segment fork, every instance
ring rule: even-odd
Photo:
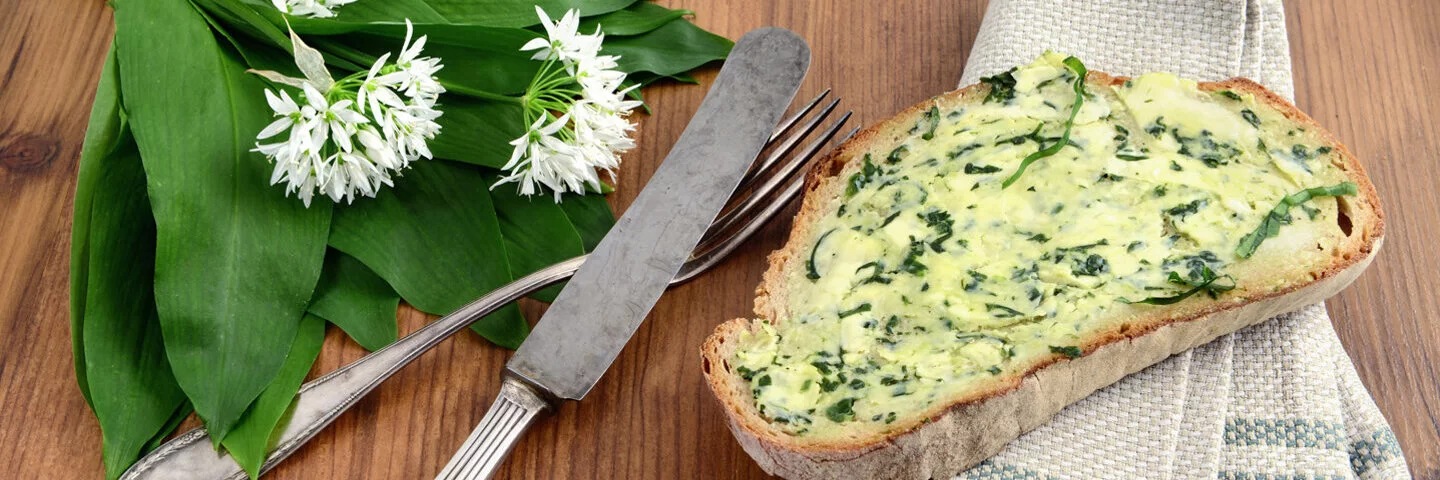
[[[573,276],[589,255],[582,255],[550,266],[516,280],[485,295],[467,305],[358,360],[304,384],[298,391],[289,423],[284,426],[260,471],[266,472],[288,457],[390,376],[446,338],[509,303]],[[831,92],[828,88],[779,124],[768,139],[765,159],[752,165],[723,213],[713,222],[690,257],[670,283],[672,287],[689,281],[716,265],[763,226],[801,192],[804,178],[797,173],[837,134],[853,113],[844,113],[795,156],[789,154],[834,111],[840,100],[835,98],[803,125],[795,135],[785,136]],[[203,427],[184,433],[148,454],[123,474],[121,480],[193,479],[206,478],[240,480],[247,475],[228,455],[213,448]],[[856,132],[851,129],[845,140]]]

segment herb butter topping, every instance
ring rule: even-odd
[[[838,204],[806,229],[803,254],[785,279],[784,317],[741,336],[733,363],[749,386],[759,413],[790,435],[819,436],[856,424],[883,432],[998,376],[1026,371],[1041,363],[1086,355],[1081,339],[1159,306],[1205,295],[1222,299],[1232,288],[1274,288],[1243,276],[1243,263],[1257,251],[1288,248],[1281,227],[1317,222],[1336,225],[1336,196],[1355,193],[1322,138],[1242,92],[1199,90],[1195,82],[1162,73],[1145,75],[1112,88],[1084,86],[1081,62],[1048,52],[1034,63],[983,80],[990,87],[984,99],[960,107],[930,106],[900,142],[876,147],[851,163]],[[1313,235],[1304,239],[1312,247],[1335,239]],[[1298,256],[1296,262],[1319,262],[1318,258]]]

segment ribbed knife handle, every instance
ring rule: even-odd
[[[507,374],[504,379],[496,400],[480,423],[436,478],[436,480],[475,480],[492,478],[504,460],[524,433],[540,414],[551,407],[542,396],[531,387]]]

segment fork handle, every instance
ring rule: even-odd
[[[297,395],[290,421],[284,427],[261,469],[264,473],[296,451],[381,383],[439,342],[499,308],[530,293],[573,276],[587,256],[582,256],[561,262],[516,280],[419,329],[411,334],[352,363],[303,385]],[[156,449],[141,459],[122,475],[121,480],[185,480],[204,479],[245,480],[248,476],[230,456],[213,448],[204,427],[187,432]]]
[[[507,373],[503,380],[501,389],[496,399],[482,420],[435,479],[440,480],[479,480],[492,478],[521,437],[541,414],[549,412],[550,406],[541,393]]]

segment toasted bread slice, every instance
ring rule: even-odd
[[[1067,79],[1058,57],[1047,56],[1007,78],[993,79],[927,100],[861,132],[814,165],[807,179],[806,195],[786,245],[769,257],[770,267],[757,291],[756,320],[736,319],[719,325],[702,347],[703,370],[710,387],[728,417],[730,428],[741,445],[767,472],[789,478],[943,478],[974,465],[998,452],[1011,440],[1047,421],[1064,407],[1103,387],[1172,355],[1274,316],[1326,299],[1349,285],[1373,259],[1382,244],[1383,222],[1379,200],[1361,165],[1343,145],[1290,103],[1248,79],[1238,78],[1216,83],[1174,82],[1172,77],[1158,79],[1160,86],[1177,86],[1190,100],[1217,105],[1231,112],[1241,112],[1244,120],[1262,130],[1257,147],[1240,146],[1230,157],[1195,154],[1194,148],[1172,166],[1140,167],[1147,162],[1163,162],[1175,152],[1165,153],[1166,145],[1184,150],[1192,139],[1178,126],[1171,142],[1164,118],[1146,118],[1142,104],[1126,105],[1127,100],[1140,102],[1125,89],[1152,88],[1152,84],[1132,85],[1129,79],[1090,71],[1084,80],[1084,94],[1093,105],[1107,104],[1110,112],[1089,112],[1077,107],[1082,119],[1074,122],[1079,133],[1081,121],[1104,121],[1132,126],[1128,130],[1145,129],[1147,122],[1154,134],[1146,140],[1152,149],[1142,161],[1129,161],[1112,154],[1132,146],[1108,146],[1110,154],[1086,155],[1083,149],[1102,148],[1097,136],[1081,137],[1052,156],[1035,160],[1010,188],[1000,188],[1001,181],[1014,173],[1025,151],[1040,150],[1056,141],[1065,114],[1076,105],[1049,105],[1060,113],[1029,134],[1033,142],[1017,141],[1018,154],[999,142],[977,154],[966,151],[925,165],[949,162],[966,163],[963,172],[956,167],[928,186],[963,177],[965,184],[980,178],[970,190],[1007,204],[1005,212],[1024,207],[1022,194],[1027,191],[1040,195],[1082,172],[1126,171],[1125,181],[1146,181],[1147,172],[1169,175],[1166,169],[1189,168],[1197,185],[1214,179],[1209,177],[1244,164],[1254,168],[1214,181],[1235,189],[1196,206],[1218,210],[1220,203],[1234,200],[1235,192],[1255,197],[1226,205],[1228,217],[1213,217],[1207,226],[1228,225],[1231,231],[1215,235],[1205,231],[1185,232],[1184,198],[1177,198],[1177,210],[1159,214],[1169,243],[1190,245],[1211,242],[1227,246],[1217,256],[1231,260],[1213,265],[1222,272],[1206,275],[1211,265],[1201,261],[1167,290],[1162,283],[1142,290],[1155,292],[1152,304],[1143,304],[1118,270],[1131,268],[1116,252],[1098,270],[1085,263],[1085,256],[1065,257],[1079,241],[1106,246],[1105,241],[1093,242],[1095,233],[1075,233],[1072,239],[1065,228],[1076,219],[1059,220],[1059,208],[1033,225],[1057,225],[1054,234],[1028,237],[1039,247],[1015,240],[992,242],[977,232],[970,242],[987,245],[955,244],[969,234],[965,231],[950,231],[967,216],[959,205],[948,205],[952,225],[943,228],[954,235],[916,239],[916,234],[910,235],[911,253],[904,261],[930,264],[907,276],[895,257],[863,265],[852,275],[853,264],[842,261],[848,253],[818,254],[829,259],[829,271],[820,271],[817,252],[824,239],[823,225],[837,225],[836,217],[858,214],[840,211],[843,205],[860,203],[866,188],[882,188],[867,183],[867,169],[886,172],[879,159],[898,156],[923,152],[926,145],[974,135],[973,128],[953,128],[952,122],[964,123],[966,116],[1020,102],[995,95],[1014,88],[1054,88],[1036,81],[1036,67]],[[1033,298],[1006,306],[985,305],[999,318],[1024,318],[1036,325],[1050,325],[1040,330],[1024,330],[1026,339],[1006,338],[995,344],[1008,348],[997,364],[994,357],[956,350],[955,342],[973,342],[976,336],[1016,334],[1014,324],[996,327],[990,319],[976,320],[952,336],[934,334],[938,328],[931,317],[946,316],[978,298],[1003,298],[1001,291],[1020,287],[996,276],[958,269],[951,256],[976,254],[983,258],[1005,258],[1021,248],[1047,249],[1044,258],[1073,271],[1056,273],[1071,293],[1059,300]],[[1274,185],[1294,185],[1296,190],[1343,181],[1353,184],[1352,194],[1333,197],[1318,197],[1301,208],[1275,218],[1262,214],[1286,198],[1258,185],[1271,180]],[[1263,226],[1268,221],[1279,230],[1247,255],[1227,250],[1246,240],[1242,235]],[[934,370],[929,358],[883,356],[898,351],[951,352],[954,358],[943,364],[954,371]],[[894,371],[898,363],[908,375],[926,368],[925,375],[914,373],[913,386],[891,390],[876,391],[877,380],[889,390],[899,376],[875,377],[880,370]],[[1075,199],[1078,204],[1121,202],[1098,186],[1081,185],[1076,191],[1095,197]],[[1223,110],[1194,107],[1196,117],[1186,121],[1204,126],[1213,120],[1217,126],[1214,138],[1221,138],[1220,128],[1244,128],[1218,125],[1235,119],[1204,117]],[[791,358],[780,342],[803,342],[806,347],[818,346],[817,357]],[[912,286],[920,281],[934,304],[916,315],[907,296],[920,296]],[[926,159],[896,160],[888,176],[907,179],[918,170],[915,163]],[[874,237],[888,225],[865,229],[855,226],[854,240],[833,248],[863,250],[867,244],[858,236],[868,229]],[[862,297],[872,299],[861,308],[852,303],[841,305],[816,305],[830,299],[843,298],[846,303]],[[1101,163],[1062,174],[1047,170],[1088,161]],[[889,314],[885,305],[897,312],[882,333],[874,322]],[[1133,276],[1165,274],[1155,261],[1151,272],[1141,265]],[[1132,241],[1129,248],[1138,255],[1165,256],[1168,252],[1136,249]],[[1015,278],[1051,286],[1035,276],[1029,278],[1017,265]],[[888,294],[903,298],[905,307],[885,299],[882,289],[894,287]],[[1090,288],[1095,292],[1112,288],[1087,300],[1073,292]],[[1054,334],[1056,324],[1075,325],[1075,333]],[[1311,146],[1304,150],[1288,145],[1266,145],[1267,138],[1272,143],[1294,142]],[[956,285],[952,289],[936,295],[930,285]],[[1085,311],[1078,313],[1053,303],[1072,303]],[[1046,104],[1064,96],[1062,91],[1050,91]],[[908,348],[904,342],[927,340],[923,347]],[[1276,179],[1257,179],[1261,170],[1276,174]],[[851,285],[852,290],[836,294],[834,285]],[[1257,159],[1275,156],[1273,164],[1261,165]],[[895,209],[905,221],[913,210]],[[782,386],[790,390],[772,395],[769,390]],[[1092,209],[1076,216],[1102,216]],[[965,322],[944,318],[946,327]],[[1185,265],[1170,266],[1166,268],[1183,272]],[[851,376],[832,376],[844,368]],[[896,192],[894,202],[909,202]],[[1226,144],[1217,139],[1204,148]],[[1138,130],[1127,138],[1138,143]],[[1294,157],[1284,157],[1285,149],[1293,150]],[[890,224],[898,214],[891,213],[885,223]],[[981,224],[990,219],[976,212]],[[1250,181],[1257,186],[1232,187]],[[941,241],[928,250],[925,242]],[[838,402],[831,402],[842,395],[853,395]],[[847,277],[832,282],[829,275]],[[861,385],[851,389],[845,380]],[[1212,138],[1209,130],[1204,130],[1204,139]],[[886,412],[887,404],[900,406]],[[889,198],[875,194],[868,201],[875,199]],[[1228,288],[1214,288],[1227,281]],[[824,384],[816,387],[812,377]],[[1164,194],[1157,185],[1155,195]],[[1107,251],[1119,251],[1112,244]],[[1055,288],[1058,299],[1062,288]]]

